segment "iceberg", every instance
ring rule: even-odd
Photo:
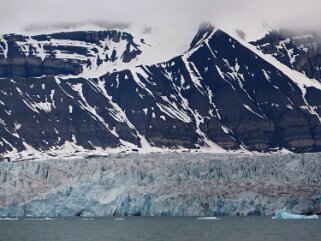
[[[0,221],[15,221],[19,219],[17,217],[13,218],[7,217],[0,217]]]
[[[43,217],[45,218],[27,218],[24,220],[31,221],[54,221],[55,219],[47,217]]]
[[[201,217],[197,218],[197,220],[220,220],[220,218],[214,217]]]
[[[117,221],[124,221],[126,219],[122,218],[115,218],[112,220]]]
[[[293,214],[289,212],[287,212],[284,210],[278,210],[277,212],[276,210],[275,216],[272,217],[272,219],[280,219],[278,220],[287,219],[318,219],[320,218],[316,215],[308,215],[310,216],[305,215]]]

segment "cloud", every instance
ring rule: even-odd
[[[293,28],[307,28],[321,31],[319,12],[321,8],[321,0],[223,0],[113,0],[34,0],[30,1],[22,0],[0,0],[0,33],[31,31],[41,27],[68,27],[79,24],[92,23],[108,24],[112,23],[172,26],[181,31],[188,29],[194,30],[203,21],[211,21],[216,25],[225,28],[241,29],[248,35],[254,35],[258,33],[262,30],[262,23],[266,23],[274,28],[291,26]]]

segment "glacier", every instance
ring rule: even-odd
[[[200,153],[122,153],[84,158],[67,159],[35,160],[16,162],[0,162],[0,217],[27,216],[158,216],[162,215],[175,216],[267,215],[272,215],[278,210],[286,208],[289,212],[303,214],[320,212],[321,194],[321,153],[299,154],[283,154],[279,153],[269,154],[246,154],[234,153],[222,154]]]

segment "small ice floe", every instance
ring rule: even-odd
[[[1,218],[0,216],[0,221],[15,221],[19,219],[16,217],[15,218],[5,217]]]
[[[95,219],[93,218],[83,218],[80,220],[87,221],[93,221]]]
[[[126,219],[122,218],[115,218],[112,220],[117,221],[124,221]]]
[[[53,221],[57,219],[46,217],[42,217],[44,218],[38,217],[40,218],[27,218],[24,220],[33,221]]]
[[[31,221],[54,221],[55,219],[47,217],[43,217],[45,218],[27,218],[24,220]]]
[[[214,217],[201,217],[197,218],[197,220],[220,220],[220,218]]]
[[[276,210],[275,216],[272,217],[272,219],[281,219],[279,220],[286,219],[318,219],[320,218],[316,215],[308,215],[310,216],[304,215],[294,214],[287,212],[284,210],[278,210],[277,212]]]

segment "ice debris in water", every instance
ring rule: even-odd
[[[197,218],[197,220],[220,220],[220,218],[214,217],[201,217]]]
[[[15,221],[19,219],[17,217],[13,218],[7,217],[0,217],[0,221]]]
[[[124,221],[126,219],[122,218],[115,218],[112,220],[117,221]]]
[[[316,215],[312,215],[308,216],[304,215],[294,214],[287,212],[284,210],[278,210],[277,212],[276,210],[275,216],[271,217],[274,219],[318,219],[320,218]]]

